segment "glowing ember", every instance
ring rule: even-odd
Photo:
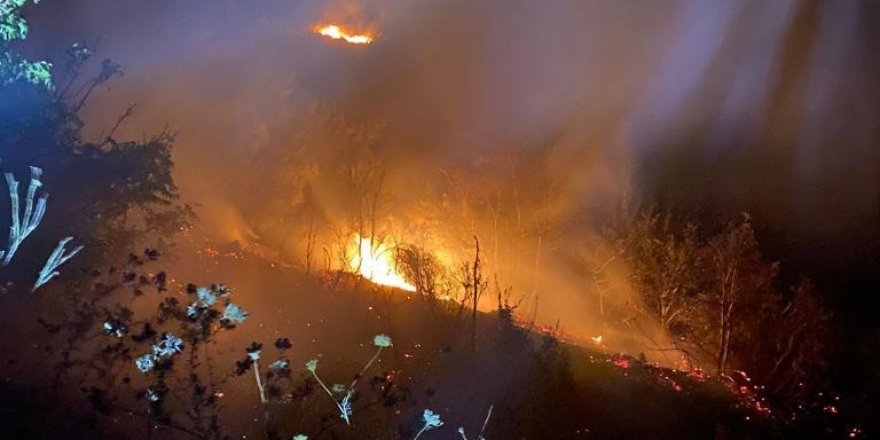
[[[325,25],[317,24],[313,26],[314,32],[325,37],[336,40],[342,40],[348,43],[361,45],[373,43],[374,37],[367,33],[356,33],[338,25],[329,24]]]
[[[397,270],[395,262],[395,246],[392,240],[388,240],[374,244],[372,238],[362,237],[358,234],[354,234],[348,247],[349,261],[350,267],[364,277],[377,284],[394,287],[409,291],[416,291],[416,287],[409,283],[405,279]]]
[[[613,364],[620,368],[625,369],[629,369],[631,365],[631,362],[627,359],[622,358],[618,359],[614,359]]]

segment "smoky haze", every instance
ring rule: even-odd
[[[301,217],[278,214],[312,202],[323,222],[350,226],[352,199],[338,170],[355,149],[382,165],[386,177],[379,216],[383,233],[399,232],[397,239],[425,245],[455,261],[470,257],[471,232],[479,232],[491,270],[525,299],[522,311],[580,334],[609,332],[597,317],[599,306],[587,267],[602,254],[594,225],[618,199],[752,211],[767,233],[800,243],[816,243],[809,253],[818,254],[877,235],[880,159],[876,148],[878,107],[877,6],[869,2],[668,0],[632,2],[495,0],[491,1],[291,1],[237,2],[57,0],[30,8],[32,50],[54,53],[72,40],[98,41],[98,54],[118,61],[127,73],[87,106],[87,126],[96,137],[130,104],[138,103],[137,110],[118,135],[139,137],[168,127],[176,133],[176,178],[185,201],[199,204],[199,232],[215,241],[259,244],[284,259],[302,260],[303,240],[286,236],[300,231]],[[315,22],[337,22],[379,33],[375,44],[355,47],[317,37],[309,28]],[[489,232],[493,211],[473,207],[484,192],[520,206],[500,209],[501,237]],[[611,269],[616,290],[608,301],[630,301],[623,267]],[[338,245],[332,230],[320,232],[319,247]],[[523,186],[511,194],[511,171]],[[778,258],[787,255],[793,244],[776,248]],[[505,166],[507,158],[529,166]]]

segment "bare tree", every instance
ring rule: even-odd
[[[416,288],[416,292],[433,303],[437,299],[442,288],[441,283],[443,268],[433,255],[424,249],[413,245],[397,246],[396,262],[398,267],[402,272],[405,278]]]
[[[477,235],[474,235],[474,261],[462,261],[458,268],[457,280],[464,293],[458,305],[458,316],[462,316],[465,308],[469,306],[471,310],[471,335],[472,349],[475,350],[476,344],[476,327],[477,309],[480,298],[488,286],[488,283],[484,276],[483,264],[481,258],[481,254],[480,243]]]
[[[712,273],[712,285],[707,292],[707,304],[714,308],[718,318],[716,322],[717,341],[716,368],[718,373],[722,374],[726,371],[733,339],[740,321],[747,319],[742,313],[750,303],[772,298],[773,293],[770,284],[775,278],[778,272],[778,264],[765,262],[758,248],[749,219],[747,215],[742,222],[728,224],[725,230],[709,240],[707,251]]]
[[[352,207],[359,239],[358,248],[359,261],[363,261],[362,249],[363,240],[368,237],[376,241],[377,231],[377,223],[379,208],[385,197],[385,185],[387,170],[381,161],[375,158],[370,151],[366,150],[347,155],[341,165],[341,169],[346,187],[354,200]]]
[[[740,349],[748,352],[748,363],[753,376],[767,387],[771,394],[778,400],[791,401],[805,397],[814,390],[817,383],[816,377],[826,369],[829,327],[831,316],[820,300],[814,284],[809,280],[803,279],[787,294],[788,298],[781,301],[774,301],[763,304],[759,313],[751,313],[762,318],[760,323],[749,328],[750,332],[744,337]]]
[[[472,268],[472,287],[473,291],[472,298],[472,311],[471,334],[472,351],[476,351],[477,315],[477,308],[482,291],[484,291],[488,283],[482,279],[480,255],[480,243],[478,238],[475,234],[474,237],[475,256]]]
[[[701,280],[702,260],[695,224],[689,223],[677,231],[672,224],[672,217],[670,213],[660,214],[653,210],[648,210],[636,219],[630,233],[630,245],[633,249],[631,258],[636,259],[634,274],[638,287],[642,290],[646,305],[653,316],[657,318],[662,328],[669,331],[688,309],[694,305],[695,297]]]
[[[319,207],[313,195],[311,185],[307,184],[304,190],[304,198],[303,207],[306,226],[305,235],[305,249],[304,260],[307,273],[311,273],[313,263],[315,256],[315,252],[318,229],[319,213]]]

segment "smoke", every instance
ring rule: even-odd
[[[127,74],[89,104],[87,125],[97,135],[131,102],[139,103],[137,112],[122,128],[121,136],[137,137],[168,127],[178,134],[176,179],[186,200],[200,205],[201,231],[217,241],[278,243],[278,254],[302,252],[302,243],[286,236],[304,217],[283,217],[279,212],[311,200],[323,221],[341,221],[355,202],[339,170],[350,152],[364,153],[387,170],[382,227],[458,260],[470,257],[471,231],[480,230],[493,268],[527,300],[525,308],[546,323],[558,320],[574,333],[595,335],[607,330],[600,315],[595,283],[586,267],[600,259],[602,245],[595,237],[595,219],[622,197],[699,206],[702,202],[753,211],[777,230],[802,221],[810,231],[846,230],[876,218],[880,164],[876,151],[877,65],[868,55],[877,51],[868,36],[876,32],[858,12],[869,7],[853,2],[667,0],[645,2],[553,1],[552,5],[525,0],[488,1],[339,1],[191,2],[170,0],[141,2],[55,0],[31,9],[33,50],[51,51],[77,39],[99,40],[98,50],[122,64]],[[504,208],[502,237],[492,236],[492,210],[449,209],[496,187],[512,205],[510,170],[521,172],[520,206]],[[358,48],[317,38],[309,29],[314,21],[333,21],[378,32],[376,43]],[[609,267],[615,290],[601,301],[623,304],[636,298],[626,285],[626,267]],[[308,189],[280,196],[276,187],[304,181]],[[473,188],[457,194],[449,178],[457,176]],[[519,169],[498,164],[512,156],[531,166]],[[317,240],[330,247],[337,238],[325,229]],[[527,229],[517,215],[533,220]]]

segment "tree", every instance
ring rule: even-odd
[[[141,141],[116,140],[115,131],[134,110],[130,106],[103,137],[95,141],[84,139],[81,134],[83,123],[77,114],[95,88],[121,74],[118,65],[105,59],[93,76],[86,75],[91,52],[80,45],[74,45],[68,53],[69,59],[65,69],[57,73],[56,82],[63,85],[57,93],[23,79],[8,81],[0,86],[0,155],[5,169],[16,173],[35,165],[42,169],[46,187],[67,189],[53,192],[52,200],[41,226],[43,233],[29,238],[29,247],[21,252],[22,264],[40,265],[55,246],[58,237],[75,236],[87,249],[78,260],[85,264],[96,258],[108,261],[124,256],[132,246],[149,237],[169,237],[186,227],[193,213],[189,207],[178,203],[178,193],[172,174],[173,165],[171,151],[175,136],[165,131]],[[10,273],[10,281],[22,281],[13,278],[22,274]]]
[[[462,261],[458,267],[457,280],[462,288],[463,294],[459,303],[458,316],[462,316],[465,306],[469,305],[471,308],[471,331],[471,336],[472,346],[475,350],[477,306],[481,297],[488,287],[488,281],[485,277],[480,245],[478,237],[474,235],[474,261]]]
[[[760,322],[751,327],[749,334],[744,335],[743,342],[738,348],[747,362],[754,378],[766,385],[770,395],[780,402],[788,403],[807,398],[819,388],[821,375],[827,367],[829,348],[830,315],[820,298],[813,282],[803,278],[785,297],[766,303],[760,313],[754,314]]]
[[[397,247],[396,263],[406,279],[416,288],[416,292],[432,303],[437,300],[440,295],[444,290],[444,268],[431,253],[420,247],[412,245],[403,245]]]
[[[703,262],[701,257],[696,227],[693,223],[688,223],[681,231],[676,231],[672,223],[672,216],[669,212],[662,214],[650,209],[636,219],[632,228],[631,243],[633,250],[630,260],[636,260],[631,266],[635,268],[634,277],[638,287],[641,291],[648,309],[665,331],[672,331],[676,323],[682,323],[685,314],[694,306],[696,292],[700,285]]]
[[[38,85],[49,90],[53,89],[54,85],[51,73],[51,63],[44,61],[28,61],[12,50],[10,46],[13,41],[26,39],[28,34],[28,26],[26,20],[21,14],[21,8],[26,4],[28,0],[0,0],[0,88],[12,83],[22,81]],[[33,0],[34,5],[40,0]]]
[[[788,404],[807,397],[824,368],[828,353],[827,339],[829,315],[811,281],[803,280],[792,289],[782,289],[776,285],[779,264],[767,261],[762,255],[749,217],[726,223],[719,232],[708,236],[693,222],[675,218],[670,211],[662,213],[651,207],[638,214],[629,214],[623,209],[604,234],[611,247],[610,258],[604,259],[597,273],[612,261],[621,260],[625,262],[630,281],[640,295],[644,308],[672,338],[676,347],[698,363],[711,362],[720,375],[734,369],[745,370],[759,383],[765,386],[777,403]]]
[[[377,239],[378,215],[380,205],[384,198],[385,194],[384,188],[387,170],[382,163],[370,154],[360,157],[352,155],[341,164],[341,169],[344,174],[344,182],[354,198],[353,208],[355,213],[358,235],[360,242],[358,243],[359,261],[363,261],[362,244],[364,239],[368,238],[374,241],[374,247]]]
[[[471,276],[473,290],[472,301],[471,338],[472,350],[476,350],[477,316],[477,310],[480,297],[487,285],[487,281],[483,280],[482,275],[480,257],[480,243],[478,237],[474,235],[474,239],[475,255],[472,270],[472,278]]]
[[[705,293],[707,313],[714,313],[718,320],[714,323],[717,336],[717,353],[715,357],[716,370],[720,375],[727,371],[733,339],[739,336],[738,329],[754,318],[747,315],[746,311],[765,301],[772,301],[775,297],[771,284],[778,273],[778,263],[766,263],[760,253],[748,215],[742,221],[729,223],[722,232],[709,239],[706,250],[706,257],[711,275],[711,284]]]

